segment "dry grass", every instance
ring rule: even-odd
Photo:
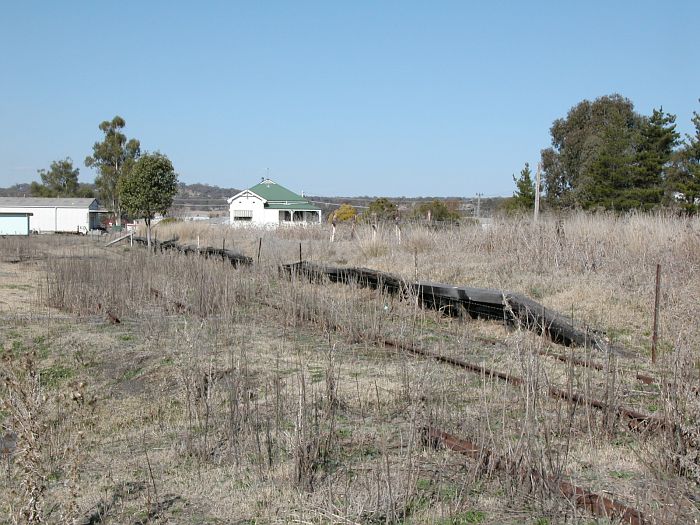
[[[398,244],[393,223],[374,232],[359,225],[355,241],[340,227],[333,244],[327,227],[277,230],[215,228],[181,223],[161,227],[159,240],[178,235],[181,242],[237,249],[261,263],[237,270],[219,261],[169,253],[150,255],[138,248],[104,248],[96,242],[57,237],[0,243],[1,272],[42,259],[45,271],[27,294],[35,309],[52,315],[17,318],[0,330],[4,352],[3,373],[14,380],[4,386],[4,430],[16,432],[19,445],[35,456],[11,456],[0,504],[18,522],[30,522],[24,510],[34,505],[48,523],[61,523],[74,516],[92,517],[92,523],[451,523],[550,523],[591,521],[546,487],[517,475],[488,471],[447,451],[424,448],[420,428],[431,423],[476,440],[524,466],[549,474],[563,473],[596,490],[609,491],[667,524],[697,519],[699,401],[697,396],[699,328],[693,314],[699,299],[700,222],[668,216],[574,216],[537,223],[502,221],[485,230],[472,226],[435,230],[405,224]],[[330,264],[366,266],[413,278],[519,291],[602,329],[629,349],[629,356],[608,359],[589,350],[561,349],[537,336],[490,322],[446,319],[406,301],[350,286],[313,284],[279,276],[278,264],[297,260],[301,243],[303,258]],[[551,385],[670,418],[676,425],[671,433],[634,432],[612,414],[545,395]],[[518,387],[376,344],[385,337],[403,341],[523,377]],[[655,264],[664,268],[660,362],[653,367],[648,360]],[[39,404],[24,428],[46,428],[40,441],[15,430],[22,424],[19,394]],[[546,352],[571,353],[605,364],[602,370],[570,366],[546,356]],[[661,386],[639,384],[634,375],[642,369],[662,377]],[[19,252],[28,254],[21,262],[7,261]],[[121,323],[107,323],[107,312]]]

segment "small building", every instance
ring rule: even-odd
[[[0,197],[0,214],[24,214],[29,216],[29,230],[33,232],[42,233],[68,232],[77,233],[86,233],[90,230],[95,229],[101,224],[99,214],[108,211],[100,208],[96,199],[92,198],[51,198],[29,197]]]
[[[30,232],[30,218],[33,213],[10,213],[0,212],[0,236],[28,236]]]
[[[242,225],[247,224],[259,226],[271,226],[299,224],[317,224],[321,222],[321,209],[297,194],[269,179],[263,179],[260,183],[231,197],[228,201],[230,208],[230,225]]]

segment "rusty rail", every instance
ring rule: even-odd
[[[547,388],[547,393],[550,397],[562,399],[575,404],[588,406],[603,411],[610,410],[627,419],[629,428],[636,431],[647,430],[658,430],[666,427],[666,421],[653,415],[643,413],[620,405],[612,406],[605,402],[571,391],[551,386]],[[521,385],[525,382],[523,378],[504,372],[491,369],[485,366],[460,359],[435,353],[428,350],[421,349],[409,344],[386,339],[382,341],[386,346],[390,346],[462,368],[469,371],[497,378],[513,385]]]
[[[577,506],[599,517],[618,520],[622,523],[630,525],[646,525],[652,522],[638,510],[612,498],[592,492],[571,482],[554,475],[546,475],[534,469],[529,469],[528,474],[534,479],[542,480],[548,487],[555,487],[560,494]],[[426,445],[436,446],[440,445],[474,460],[482,460],[492,467],[501,471],[510,472],[517,470],[518,466],[513,461],[498,456],[481,445],[477,443],[457,437],[435,427],[425,427],[423,434],[423,438]]]

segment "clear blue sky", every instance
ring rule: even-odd
[[[549,145],[549,125],[580,100],[617,92],[631,99],[644,115],[659,106],[678,115],[679,131],[690,132],[692,111],[700,111],[699,1],[666,2],[634,1],[549,2],[297,1],[276,2],[76,1],[1,1],[0,25],[0,187],[38,179],[35,171],[69,155],[81,169],[81,181],[93,181],[94,173],[82,164],[100,134],[97,124],[118,114],[127,121],[126,135],[140,139],[145,150],[160,150],[171,158],[182,181],[241,188],[252,186],[265,174],[293,190],[320,195],[452,196],[509,195],[513,190],[512,176],[527,162],[535,166],[541,149]]]

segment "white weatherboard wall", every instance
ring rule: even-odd
[[[88,208],[33,207],[30,208],[3,208],[2,211],[6,213],[24,213],[29,212],[33,214],[30,218],[30,230],[40,232],[74,232],[79,230],[84,232],[90,229]]]
[[[0,214],[0,235],[29,235],[29,217],[25,214]]]
[[[87,233],[90,229],[94,229],[98,224],[100,210],[96,200],[88,198],[8,198],[2,197],[0,201],[0,212],[5,214],[30,213],[30,230],[41,233],[48,232],[74,232]]]
[[[247,192],[234,199],[230,204],[230,221],[231,225],[275,225],[279,223],[279,214],[277,209],[265,209],[263,199],[252,193]],[[242,220],[246,215],[250,215],[250,220]]]

